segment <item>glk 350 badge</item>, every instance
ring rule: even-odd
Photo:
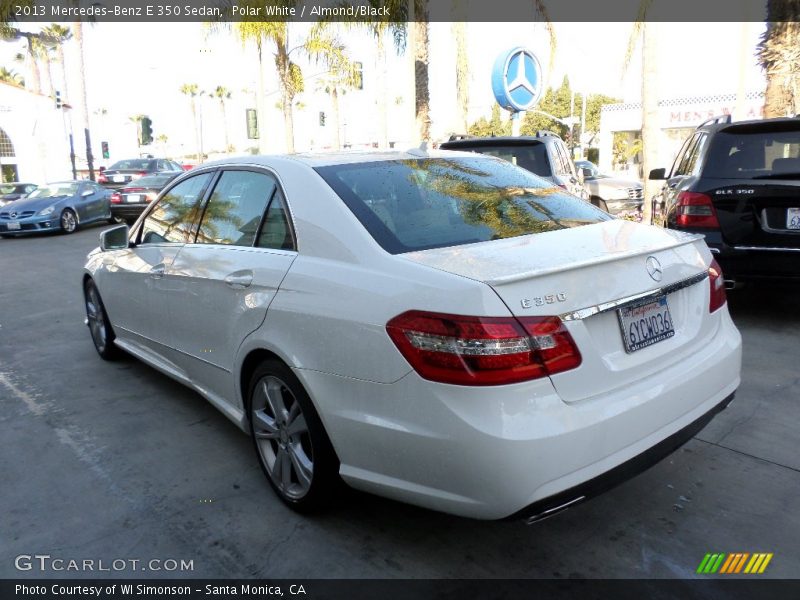
[[[549,304],[553,304],[566,301],[567,297],[565,293],[561,292],[562,293],[544,295],[531,298],[523,298],[521,301],[522,308],[531,308],[535,306],[543,306]]]

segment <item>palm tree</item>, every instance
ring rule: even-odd
[[[196,154],[198,162],[202,162],[202,153],[197,120],[197,111],[196,98],[199,96],[200,92],[197,84],[193,84],[185,83],[180,88],[180,92],[188,97],[189,97],[192,116],[192,121],[196,145],[197,154]]]
[[[340,97],[355,86],[359,75],[353,64],[337,66],[319,78],[317,87],[330,96],[333,109],[334,133],[333,140],[334,150],[341,150],[341,140],[340,133],[341,127],[340,108],[339,101]]]
[[[35,60],[41,61],[44,72],[44,82],[46,87],[43,93],[47,96],[53,97],[54,93],[54,89],[51,66],[52,62],[51,54],[52,46],[49,42],[49,39],[43,35],[33,39],[32,44]]]
[[[430,129],[431,124],[430,111],[429,68],[429,19],[428,0],[410,0],[413,7],[413,47],[414,69],[415,112],[416,130],[421,142],[426,143],[431,140]]]
[[[89,171],[89,176],[91,180],[95,179],[93,162],[94,158],[91,151],[90,121],[87,96],[85,57],[83,35],[83,25],[80,20],[72,23],[72,34],[76,43],[78,54],[78,66],[79,76],[78,101],[77,105],[83,125],[86,153],[86,158]]]
[[[293,106],[295,97],[304,90],[304,79],[299,65],[293,61],[293,53],[298,52],[305,54],[307,58],[323,62],[329,67],[346,62],[343,45],[334,37],[327,33],[327,22],[319,22],[312,26],[305,39],[295,46],[290,47],[290,34],[288,22],[258,22],[245,20],[234,24],[235,31],[242,42],[254,41],[259,49],[259,57],[265,43],[274,46],[274,60],[278,76],[282,110],[284,118],[287,153],[294,153]],[[271,0],[271,2],[283,7],[296,5],[296,0]],[[253,4],[263,9],[264,3],[251,0],[239,0],[239,5]],[[260,123],[261,137],[264,137],[263,128]]]
[[[649,199],[657,192],[658,184],[648,179],[649,171],[656,166],[659,132],[658,114],[657,71],[657,54],[656,49],[657,23],[650,23],[646,21],[647,13],[653,0],[641,0],[637,17],[632,30],[623,64],[623,69],[627,69],[634,50],[640,38],[642,45],[642,70],[641,74],[642,96],[642,165],[644,181],[644,189],[643,222],[650,223],[652,219],[652,208]]]
[[[469,69],[467,53],[466,34],[466,23],[462,20],[453,23],[451,27],[453,37],[456,43],[456,90],[458,113],[457,129],[462,132],[466,132],[468,127],[469,87]]]
[[[72,33],[68,27],[55,23],[43,28],[42,33],[55,48],[57,62],[61,64],[62,83],[61,95],[64,103],[69,103],[69,98],[66,65],[64,55],[64,44],[72,38]]]
[[[224,134],[225,150],[226,153],[230,151],[228,128],[226,116],[225,100],[230,100],[232,95],[230,91],[223,86],[219,85],[215,89],[213,93],[214,97],[218,99],[222,115],[222,121]]]
[[[767,79],[765,98],[764,116],[768,118],[800,114],[800,43],[800,3],[781,0],[767,0],[767,27],[761,38],[757,51],[757,56],[766,73]]]
[[[0,81],[22,87],[24,84],[24,80],[21,75],[16,72],[5,67],[0,67]]]

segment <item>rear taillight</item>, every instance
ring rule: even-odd
[[[110,198],[110,202],[115,204],[120,203],[121,203],[121,194],[118,192],[113,192]]]
[[[726,297],[725,284],[722,271],[716,260],[713,259],[708,269],[710,288],[709,312],[714,312],[723,306],[726,302]]]
[[[676,207],[677,211],[676,224],[681,227],[708,228],[718,228],[720,227],[717,217],[716,211],[709,196],[705,194],[683,191],[678,194]]]
[[[558,317],[477,317],[410,311],[393,318],[387,325],[387,332],[402,354],[423,378],[438,382],[465,385],[500,385],[540,378],[577,367],[581,362],[581,356],[572,338]]]

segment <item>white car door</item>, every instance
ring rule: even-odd
[[[195,242],[184,246],[168,269],[167,278],[171,281],[168,304],[173,342],[181,367],[204,392],[219,399],[231,398],[233,389],[232,371],[237,351],[245,337],[259,327],[266,317],[267,309],[297,254],[284,197],[277,179],[270,172],[252,169],[233,168],[222,171],[206,204]]]
[[[127,341],[164,359],[169,356],[169,323],[163,295],[168,291],[169,281],[164,277],[178,252],[195,232],[204,191],[212,179],[213,172],[205,172],[185,180],[170,189],[150,211],[139,229],[132,233],[133,247],[115,252],[105,268],[110,274],[101,285],[103,299],[117,336],[123,343]]]

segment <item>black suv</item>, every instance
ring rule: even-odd
[[[526,136],[478,137],[466,135],[454,135],[446,142],[440,144],[439,149],[467,151],[490,155],[506,160],[539,176],[561,187],[579,198],[588,199],[589,195],[579,177],[566,145],[558,135],[549,131],[540,131],[534,136]]]
[[[683,145],[670,170],[654,169],[649,174],[650,180],[667,180],[657,199],[668,228],[703,234],[709,247],[721,266],[729,287],[740,281],[770,278],[800,280],[800,118],[778,118],[735,122],[728,115],[703,122]]]

